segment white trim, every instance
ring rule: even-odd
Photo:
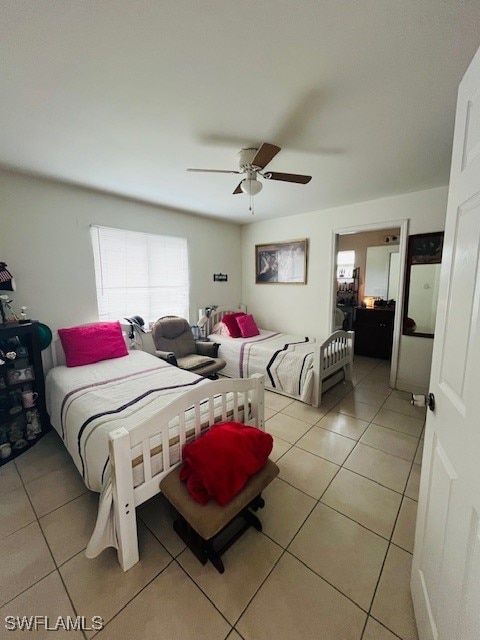
[[[390,375],[390,387],[396,388],[398,373],[400,342],[402,333],[403,321],[404,294],[405,278],[405,267],[407,254],[408,236],[408,232],[409,220],[404,220],[400,226],[399,255],[399,273],[398,292],[395,311],[392,355]]]

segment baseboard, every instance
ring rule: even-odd
[[[423,385],[417,384],[410,381],[397,379],[396,382],[395,388],[402,391],[410,392],[414,394],[428,394],[428,388]]]

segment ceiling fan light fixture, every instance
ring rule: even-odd
[[[241,183],[240,187],[243,192],[251,196],[257,195],[261,190],[263,186],[261,182],[255,178],[245,178]]]

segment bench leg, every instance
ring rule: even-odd
[[[220,554],[216,551],[214,549],[212,541],[207,541],[207,548],[208,558],[220,574],[223,574],[225,570],[223,562],[221,559]]]
[[[257,531],[261,532],[262,530],[262,526],[261,522],[257,516],[247,509],[242,514],[248,524],[249,525],[254,527]]]
[[[221,556],[251,526],[261,533],[262,525],[259,519],[250,509],[257,510],[264,507],[265,501],[259,494],[251,503],[240,512],[215,536],[209,540],[202,538],[181,514],[177,512],[177,519],[173,522],[173,527],[175,531],[201,563],[205,565],[209,559],[220,574],[224,574],[225,568]],[[215,548],[215,540],[240,517],[245,523],[220,548]]]
[[[205,565],[209,559],[208,548],[204,540],[198,534],[188,523],[182,516],[178,515],[178,519],[174,521],[173,526],[175,531],[202,564]]]
[[[265,506],[265,502],[260,493],[249,505],[249,509],[250,507],[253,511],[257,511],[259,508],[263,508]]]

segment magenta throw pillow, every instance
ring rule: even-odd
[[[236,319],[241,332],[241,336],[245,338],[256,336],[260,333],[258,328],[252,315],[245,315]]]
[[[128,355],[128,352],[119,321],[115,322],[102,322],[57,330],[65,353],[67,367],[72,367],[84,365]]]
[[[235,338],[241,337],[241,332],[237,320],[237,318],[245,316],[246,314],[242,312],[236,312],[223,316],[222,321],[226,327],[229,333],[230,337]]]

